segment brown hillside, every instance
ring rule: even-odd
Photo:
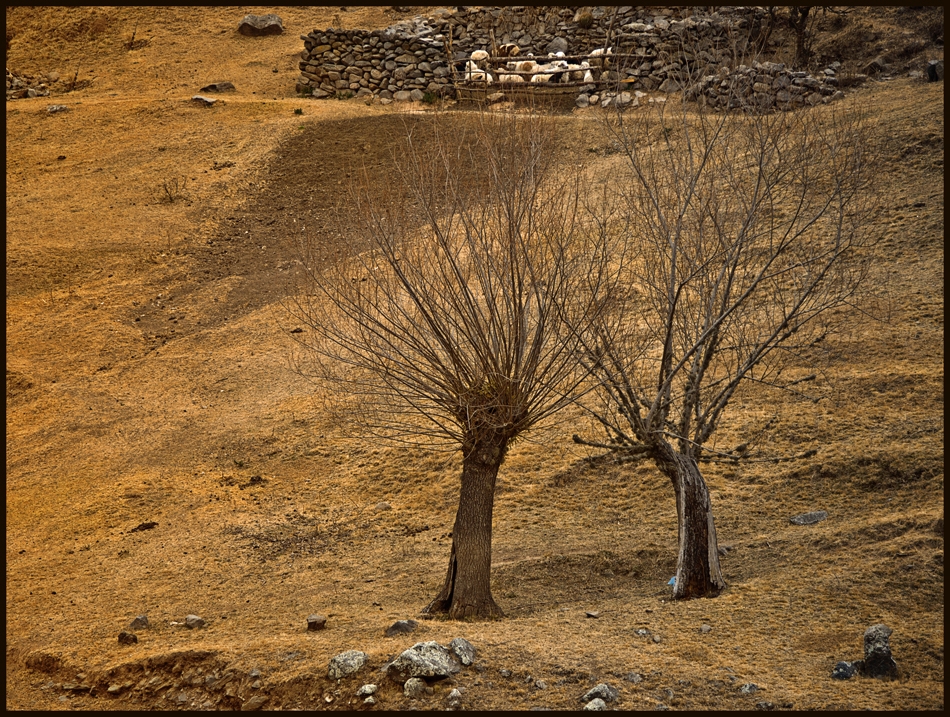
[[[251,39],[235,32],[241,17],[272,8],[6,8],[8,71],[51,81],[51,97],[7,101],[7,379],[7,709],[237,709],[259,694],[264,708],[354,709],[360,684],[376,682],[377,709],[445,708],[450,690],[461,688],[463,709],[578,709],[580,696],[600,681],[621,689],[620,709],[753,709],[760,701],[792,709],[943,709],[944,700],[943,371],[944,85],[909,76],[943,54],[942,9],[865,8],[817,14],[814,69],[838,59],[854,74],[881,55],[890,69],[849,90],[843,103],[870,109],[878,160],[879,302],[837,338],[820,386],[830,397],[814,405],[750,392],[720,431],[725,442],[777,415],[768,438],[777,455],[816,447],[818,455],[800,462],[707,469],[728,587],[720,598],[671,604],[667,583],[675,568],[676,520],[671,488],[653,467],[617,465],[571,443],[575,425],[555,424],[517,445],[502,468],[495,510],[493,592],[508,618],[488,624],[422,620],[413,634],[384,638],[393,620],[417,617],[443,579],[458,493],[459,456],[381,446],[346,434],[323,417],[312,386],[290,370],[291,329],[281,304],[292,286],[294,234],[304,225],[325,238],[329,256],[348,247],[328,230],[352,168],[368,162],[385,178],[399,134],[426,115],[417,107],[299,98],[293,93],[302,33],[331,26],[381,28],[424,8],[280,8],[285,34]],[[414,642],[465,637],[479,650],[476,664],[412,701],[377,669]],[[877,622],[890,625],[899,681],[830,680],[835,662],[861,658],[863,630]],[[607,149],[595,109],[561,116],[566,152],[593,160]],[[369,654],[368,667],[338,683],[326,678],[329,659],[350,648]],[[202,86],[224,79],[237,86],[210,108],[190,101]],[[141,613],[152,623],[132,646],[116,637]],[[814,526],[790,525],[789,516],[821,508],[830,516]],[[326,631],[305,631],[311,612],[328,616]],[[776,57],[789,57],[792,37],[777,31]],[[193,631],[177,624],[191,613],[208,624]]]

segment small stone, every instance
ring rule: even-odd
[[[499,673],[502,677],[509,678],[511,677],[512,673],[510,670],[503,668],[499,670]]]
[[[200,92],[230,92],[237,91],[233,83],[229,81],[218,81],[220,82],[215,82],[200,88]]]
[[[282,19],[275,14],[267,14],[258,16],[249,14],[244,17],[238,27],[238,32],[247,36],[262,36],[283,33]]]
[[[243,703],[241,707],[241,711],[255,711],[261,709],[266,702],[268,701],[269,697],[263,694],[257,694]]]
[[[468,666],[474,663],[476,652],[475,648],[468,641],[463,638],[454,638],[448,647],[464,666]]]
[[[654,710],[657,711],[668,711],[669,707],[663,703],[659,702],[655,705]]]
[[[605,683],[599,683],[588,691],[581,697],[581,701],[588,702],[598,698],[606,702],[611,702],[616,701],[619,697],[619,690]]]
[[[790,523],[797,525],[811,525],[823,521],[828,517],[828,513],[825,511],[815,511],[795,516],[790,519]]]
[[[127,631],[121,631],[118,636],[118,641],[120,644],[129,645],[134,644],[138,642],[138,638],[134,633]]]
[[[368,705],[372,705],[376,704],[377,700],[372,696],[367,696],[363,701],[364,704]]]
[[[132,630],[148,629],[149,623],[148,619],[146,615],[135,616],[128,627]]]
[[[385,630],[385,637],[392,637],[397,635],[410,633],[417,627],[418,623],[415,620],[410,619],[406,620],[398,620]]]
[[[758,691],[759,687],[753,683],[746,683],[741,686],[739,690],[741,694],[752,694]]]
[[[547,689],[548,686],[546,682],[542,680],[535,680],[534,685],[538,690],[542,690]]]
[[[832,679],[837,679],[842,680],[849,679],[855,675],[856,669],[852,663],[845,661],[839,661],[834,667],[831,675]]]
[[[590,99],[588,95],[584,94],[580,94],[575,100],[575,106],[580,109],[588,108],[590,104]]]
[[[606,703],[601,698],[595,698],[590,701],[584,706],[583,710],[588,711],[606,711],[607,709]]]
[[[626,681],[636,684],[642,682],[643,678],[639,673],[634,672],[630,672],[625,674],[623,678]]]
[[[331,679],[340,679],[348,675],[355,673],[365,665],[368,659],[366,654],[357,650],[348,650],[333,657],[330,661],[328,669],[328,677]]]
[[[460,704],[461,700],[461,693],[459,689],[455,687],[448,695],[448,701],[451,706],[456,707]]]
[[[60,112],[65,112],[69,109],[66,105],[56,104],[47,106],[47,113],[52,114]]]
[[[700,632],[703,634],[707,634],[712,631],[712,626],[711,626],[707,624],[703,624],[700,628]]]
[[[249,678],[250,676],[253,680],[262,676],[262,671],[258,668],[252,668],[249,673]]]
[[[387,511],[392,510],[392,506],[388,502],[382,501],[375,505],[374,510],[377,512]]]
[[[653,635],[652,639],[655,644],[660,644],[662,640],[661,639],[659,635]]]
[[[200,628],[205,627],[206,623],[205,620],[198,616],[193,614],[185,616],[185,625],[190,629]]]
[[[318,614],[312,614],[307,617],[307,631],[317,631],[325,629],[327,619],[325,616]]]
[[[776,709],[774,703],[767,701],[761,701],[756,704],[756,709],[764,711],[771,711]]]
[[[405,683],[403,689],[405,696],[412,698],[419,696],[425,693],[427,685],[423,679],[415,677],[408,679]]]
[[[193,95],[192,100],[204,106],[212,106],[218,99],[208,97],[201,95]]]
[[[588,611],[584,613],[587,618],[595,619],[599,618],[601,613],[597,611]]]
[[[356,695],[359,697],[366,697],[373,694],[377,691],[378,687],[377,685],[369,683],[363,685],[357,690]]]

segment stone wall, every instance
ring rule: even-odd
[[[515,43],[520,51],[518,58],[546,58],[550,53],[561,52],[578,63],[586,58],[593,64],[593,81],[583,84],[575,81],[578,107],[596,101],[606,105],[632,93],[687,91],[687,97],[720,108],[785,108],[806,103],[827,102],[842,95],[836,88],[835,68],[827,68],[819,78],[792,72],[775,63],[740,65],[738,60],[756,39],[767,13],[760,7],[722,7],[714,13],[701,8],[613,7],[592,8],[511,6],[451,9],[397,24],[382,31],[318,29],[305,36],[296,91],[320,98],[339,96],[371,96],[386,100],[431,100],[438,96],[452,96],[466,61],[476,49],[498,54],[499,45]],[[609,44],[614,55],[602,65],[589,56],[591,51]],[[492,57],[486,68],[497,76],[511,58]],[[558,79],[569,83],[572,77],[566,72]],[[492,89],[504,91],[504,84]]]

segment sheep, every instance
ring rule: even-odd
[[[493,78],[488,72],[484,71],[476,64],[471,60],[469,60],[466,67],[466,71],[464,76],[467,81],[484,81],[490,84],[493,82]]]
[[[471,61],[478,62],[483,60],[487,60],[490,56],[488,52],[483,50],[474,50],[471,55]]]
[[[539,66],[536,61],[530,60],[525,60],[520,62],[516,63],[516,70],[520,72],[528,73],[529,72],[533,73],[538,70]]]
[[[513,43],[506,43],[498,47],[498,55],[501,57],[515,57],[519,55],[521,50],[519,46]]]
[[[553,76],[550,74],[536,74],[531,77],[530,82],[534,83],[549,82]]]
[[[523,83],[525,79],[519,75],[513,75],[503,74],[498,76],[498,82],[504,82]]]

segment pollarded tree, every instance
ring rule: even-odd
[[[677,506],[679,549],[674,598],[716,596],[724,587],[710,496],[699,466],[702,461],[735,461],[755,458],[747,445],[725,450],[711,446],[711,440],[733,398],[749,383],[787,390],[812,377],[807,352],[831,334],[835,323],[845,317],[866,274],[866,129],[860,113],[840,104],[792,112],[752,115],[739,113],[715,114],[698,106],[669,110],[671,103],[614,115],[609,124],[621,151],[613,177],[622,199],[627,227],[616,253],[628,256],[626,292],[611,301],[610,335],[588,332],[583,362],[599,382],[600,404],[586,403],[608,435],[603,442],[575,436],[575,441],[611,448],[632,457],[651,459],[672,482]]]
[[[580,340],[577,326],[588,328],[601,310],[599,299],[611,277],[602,239],[585,224],[585,184],[578,173],[558,163],[554,120],[535,114],[451,113],[420,120],[430,124],[425,143],[410,131],[400,151],[401,176],[392,184],[366,173],[352,194],[347,219],[352,244],[366,249],[338,262],[322,262],[318,247],[306,246],[304,260],[309,281],[292,310],[312,330],[305,345],[309,366],[330,388],[355,399],[352,420],[370,434],[423,445],[448,444],[462,451],[461,488],[445,585],[425,610],[457,618],[502,616],[490,590],[492,516],[496,476],[512,442],[577,397],[585,376],[576,359]]]

